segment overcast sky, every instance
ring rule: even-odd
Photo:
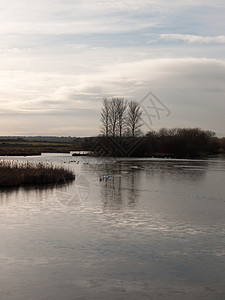
[[[156,130],[162,127],[198,127],[216,132],[217,136],[225,136],[225,0],[129,0],[125,1],[91,0],[0,0],[0,135],[44,135],[87,136],[99,134],[101,103],[103,97],[123,97],[140,102],[144,112],[144,130]]]

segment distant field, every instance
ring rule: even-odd
[[[57,146],[64,145],[62,146],[69,145],[71,144],[58,143],[50,142],[36,142],[24,141],[20,142],[16,141],[10,141],[8,142],[4,141],[0,141],[0,146],[5,145],[17,145],[19,146],[24,145],[41,146]]]
[[[68,153],[71,151],[76,151],[80,149],[81,149],[81,145],[77,143],[78,144],[66,143],[42,142],[17,141],[0,141],[0,155],[3,156],[7,155],[10,156],[18,156],[39,155],[42,153],[47,153],[45,152],[53,153],[57,152],[62,153]]]

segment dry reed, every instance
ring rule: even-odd
[[[49,164],[38,163],[13,161],[6,161],[2,160],[4,161],[0,161],[0,187],[10,187],[26,185],[52,184],[57,183],[65,183],[74,180],[75,176],[72,171],[69,170],[62,167]]]

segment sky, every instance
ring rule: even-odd
[[[225,0],[219,0],[126,0],[122,1],[94,0],[8,0],[0,1],[0,135],[45,135],[68,136],[90,136],[100,134],[100,124],[101,103],[103,98],[120,97],[139,102],[143,110],[143,131],[156,130],[160,128],[189,127],[214,131],[220,137],[225,136],[225,17]]]

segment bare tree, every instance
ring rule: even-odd
[[[132,136],[137,136],[140,132],[140,128],[142,125],[142,113],[140,105],[136,101],[132,101],[128,103],[124,98],[112,98],[110,99],[104,98],[102,103],[101,122],[101,131],[103,135],[116,137],[117,136],[122,137],[125,133],[126,130],[128,130],[128,134]]]
[[[118,120],[119,116],[118,112],[118,108],[119,106],[117,98],[112,98],[110,99],[104,98],[102,103],[101,122],[101,132],[106,136],[116,136],[117,132]]]
[[[111,98],[109,102],[109,119],[110,135],[114,137],[117,135],[117,131],[118,117],[118,103],[117,98]]]
[[[133,101],[132,101],[128,103],[127,112],[127,124],[128,134],[134,137],[140,135],[141,131],[140,129],[143,124],[142,121],[142,112],[141,107],[137,102]]]
[[[126,123],[126,119],[127,101],[123,98],[117,98],[117,105],[118,123],[117,125],[118,129],[118,134],[121,138],[125,130]]]
[[[110,101],[106,98],[104,98],[102,104],[101,121],[101,131],[103,135],[108,136],[110,132],[109,123],[109,115]]]

